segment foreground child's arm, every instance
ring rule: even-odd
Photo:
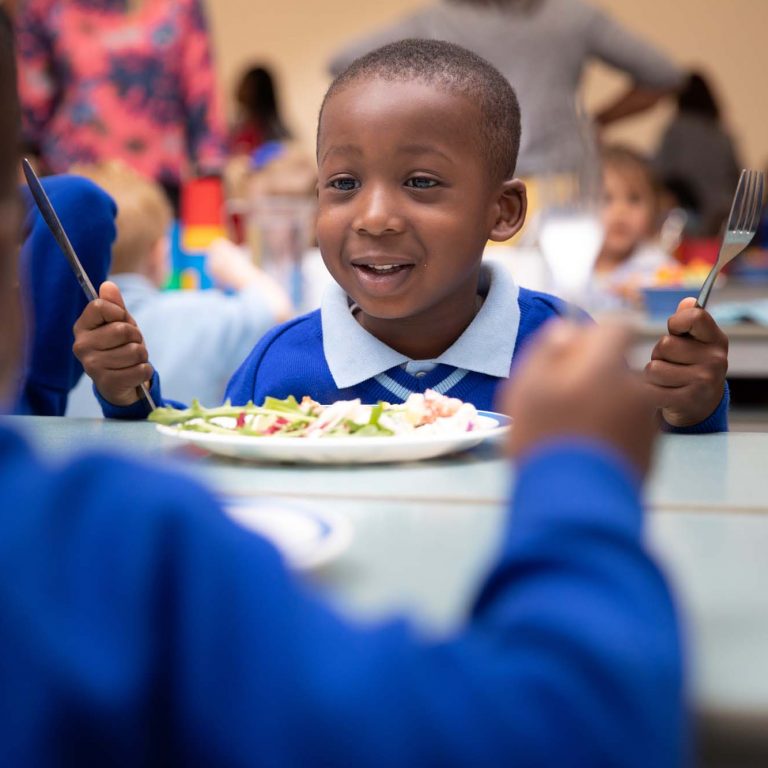
[[[728,361],[728,339],[707,311],[696,306],[694,298],[686,298],[680,303],[676,312],[668,320],[668,333],[656,344],[645,370],[646,379],[652,388],[666,424],[677,431],[722,431],[727,429],[727,397],[726,376]]]
[[[97,392],[106,403],[123,408],[137,403],[140,399],[137,388],[144,382],[152,388],[153,398],[160,404],[159,389],[153,369],[148,360],[148,352],[141,333],[135,321],[127,310],[119,290],[114,283],[107,281],[100,286],[98,298],[88,304],[74,326],[74,353],[95,385]]]
[[[516,460],[516,489],[494,567],[464,626],[431,642],[400,621],[355,627],[340,619],[286,572],[276,552],[260,538],[234,524],[193,480],[90,456],[71,467],[55,488],[68,488],[88,477],[89,491],[67,514],[67,536],[51,536],[62,515],[58,506],[0,518],[22,532],[25,545],[8,548],[14,580],[13,604],[18,614],[37,618],[14,626],[12,648],[35,648],[35,655],[18,652],[4,679],[5,699],[19,702],[32,690],[47,705],[44,719],[33,706],[23,707],[5,741],[35,750],[23,764],[42,764],[49,755],[76,754],[80,763],[155,763],[247,765],[258,755],[271,765],[466,766],[678,766],[685,763],[685,721],[680,640],[669,590],[643,546],[640,480],[649,465],[656,413],[642,379],[623,365],[624,342],[613,328],[551,327],[528,351],[503,403],[516,420],[509,449]],[[0,481],[13,494],[19,476],[15,466]],[[94,737],[103,730],[105,701],[110,715],[110,739]],[[57,504],[61,493],[37,493],[40,503]],[[55,727],[75,710],[78,727]],[[114,594],[126,596],[116,610]]]

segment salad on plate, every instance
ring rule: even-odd
[[[427,390],[423,393],[413,393],[403,403],[393,404],[381,401],[375,404],[364,404],[358,399],[339,401],[324,406],[305,395],[300,402],[292,396],[282,400],[268,396],[260,406],[250,402],[243,406],[234,406],[228,403],[214,408],[205,408],[196,401],[188,409],[157,408],[148,416],[151,421],[184,431],[250,437],[271,437],[315,439],[346,437],[388,437],[435,436],[465,433],[483,429],[483,418],[472,404],[443,395],[433,390]]]

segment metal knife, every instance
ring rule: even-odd
[[[24,173],[34,200],[45,222],[49,228],[59,246],[67,258],[74,273],[87,298],[91,301],[98,298],[98,294],[83,267],[40,181],[28,160],[24,157],[22,164]],[[152,410],[157,408],[146,385],[142,383],[137,389],[140,396],[144,397]]]

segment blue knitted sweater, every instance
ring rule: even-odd
[[[291,394],[299,398],[306,394],[320,402],[331,402],[341,399],[360,398],[363,402],[402,401],[411,393],[432,389],[474,404],[480,410],[493,410],[496,389],[504,379],[471,371],[467,372],[442,364],[420,377],[413,376],[398,366],[387,371],[386,375],[369,379],[351,387],[339,389],[335,383],[323,353],[323,340],[320,311],[316,310],[273,329],[263,337],[229,382],[226,395],[233,403],[260,402],[268,395],[283,398]],[[564,312],[564,303],[555,297],[521,288],[519,296],[520,322],[514,358],[520,349],[547,320]]]
[[[474,404],[479,410],[494,410],[498,386],[506,380],[473,371],[466,372],[443,364],[420,377],[413,376],[399,366],[391,369],[384,375],[369,379],[351,387],[340,389],[336,386],[324,356],[320,311],[318,310],[275,328],[265,335],[232,378],[228,386],[226,396],[234,403],[242,404],[250,400],[259,403],[268,395],[283,398],[293,395],[300,399],[304,394],[326,403],[341,399],[359,398],[364,402],[401,401],[414,392],[422,392],[429,388]],[[520,321],[513,358],[510,362],[511,373],[521,350],[547,321],[564,313],[566,304],[556,297],[520,287],[519,296]],[[727,431],[728,388],[717,409],[705,421],[691,427],[669,429],[676,432],[701,433]]]

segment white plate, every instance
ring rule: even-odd
[[[261,437],[217,434],[182,430],[173,426],[157,425],[158,431],[174,440],[192,444],[210,452],[239,459],[321,464],[374,463],[408,461],[426,459],[470,449],[485,441],[499,438],[509,430],[511,421],[507,416],[491,412],[479,411],[480,428],[469,432],[432,435],[365,437],[337,437],[315,438]]]
[[[290,566],[299,569],[317,568],[340,555],[349,545],[352,539],[352,527],[347,518],[327,510],[318,510],[305,505],[290,503],[277,499],[266,497],[262,499],[227,499],[224,505],[226,513],[239,524],[271,541],[284,557]]]

